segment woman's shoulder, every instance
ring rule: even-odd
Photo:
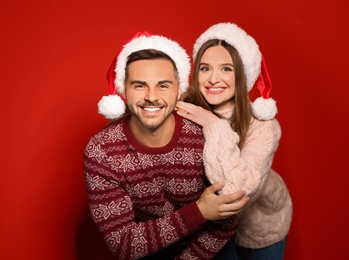
[[[270,120],[260,120],[256,118],[253,117],[251,120],[251,127],[264,127],[277,128],[281,128],[279,123],[277,119],[275,118],[274,118]]]
[[[274,118],[270,120],[260,120],[256,118],[253,118],[250,125],[249,132],[256,132],[258,131],[259,133],[264,132],[266,132],[273,135],[277,135],[280,139],[281,133],[281,127],[277,119],[275,118]]]

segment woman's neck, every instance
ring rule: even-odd
[[[228,106],[228,104],[224,106],[216,106],[214,109],[215,112],[220,115],[224,118],[226,119],[230,119],[232,117],[234,109],[234,103],[230,103]]]

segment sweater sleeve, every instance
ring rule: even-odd
[[[194,232],[206,222],[195,202],[191,203],[186,206],[163,217],[142,222],[135,222],[135,212],[132,200],[129,194],[121,184],[117,182],[111,177],[114,174],[108,164],[108,160],[102,149],[96,149],[95,153],[85,151],[84,156],[84,170],[89,200],[89,204],[92,217],[98,228],[103,234],[105,241],[112,252],[116,255],[117,259],[137,259],[158,251],[176,242]]]
[[[251,124],[247,136],[245,144],[241,151],[238,146],[239,137],[235,131],[233,131],[228,121],[222,119],[203,128],[203,132],[205,137],[205,144],[203,156],[206,174],[208,178],[211,182],[224,181],[225,185],[221,193],[226,194],[241,190],[245,190],[251,201],[256,200],[255,196],[262,187],[267,175],[270,171],[274,154],[278,146],[279,140],[281,136],[281,129],[276,119],[265,121],[254,120]]]
[[[191,241],[191,242],[182,252],[176,259],[186,260],[189,259],[196,259],[205,260],[212,259],[223,247],[233,236],[237,228],[238,220],[238,215],[234,215],[234,216],[228,219],[221,220],[217,221],[207,221],[205,225],[202,228]]]

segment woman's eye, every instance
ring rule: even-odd
[[[210,70],[209,67],[205,66],[203,66],[199,68],[200,70],[201,71],[206,72]]]
[[[230,72],[234,71],[232,67],[223,67],[222,70],[226,72]]]

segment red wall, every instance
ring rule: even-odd
[[[348,141],[348,111],[349,5],[347,0],[319,1],[279,1],[275,0],[253,1],[191,1],[184,0],[166,1],[120,1],[58,0],[16,1],[2,0],[0,4],[1,66],[1,146],[0,249],[0,259],[92,259],[109,259],[110,255],[91,221],[87,208],[87,201],[82,166],[82,152],[89,138],[105,125],[105,120],[98,114],[96,105],[101,96],[107,93],[105,74],[119,47],[137,30],[144,29],[176,39],[191,53],[192,44],[202,31],[217,22],[230,21],[238,23],[257,40],[265,57],[274,86],[272,94],[278,103],[279,112],[278,117],[283,130],[283,136],[275,159],[274,168],[283,176],[289,187],[294,203],[294,215],[285,259],[349,259],[347,246],[348,222],[348,171],[346,166]]]

